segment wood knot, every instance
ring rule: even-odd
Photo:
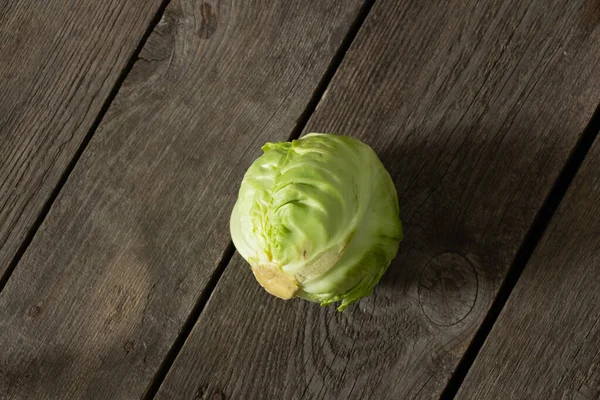
[[[134,348],[134,342],[130,341],[127,341],[124,345],[124,349],[127,353],[131,352]]]
[[[452,252],[446,252],[438,255],[429,261],[422,272],[419,280],[418,295],[420,305],[423,312],[432,323],[439,326],[452,326],[465,319],[474,307],[478,293],[478,278],[473,264],[467,259],[459,254]]]
[[[217,29],[217,23],[218,23],[216,14],[212,6],[209,3],[203,2],[200,7],[201,23],[197,33],[199,37],[204,39],[208,39],[214,34]]]
[[[33,318],[37,317],[41,312],[41,308],[40,307],[36,305],[29,308],[26,313],[28,317]]]
[[[209,387],[205,385],[200,385],[202,386],[199,386],[195,394],[195,399],[198,400],[226,400],[226,398],[223,394],[223,393],[217,390],[213,390],[209,389]]]

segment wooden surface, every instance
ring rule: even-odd
[[[223,254],[229,240],[228,217],[235,198],[236,183],[265,140],[286,140],[360,9],[361,1],[229,1],[205,2],[183,0],[171,2],[109,110],[0,297],[0,398],[19,399],[63,398],[137,399],[144,393]],[[87,120],[89,101],[100,101],[101,95],[84,100],[80,94],[71,99],[84,109],[74,120],[68,120],[64,102],[58,102],[55,124],[77,126]],[[88,86],[92,75],[72,72],[76,87],[58,87],[47,95]],[[116,39],[94,50],[98,56],[128,50]],[[139,18],[151,6],[146,3],[132,15],[125,14],[119,18]],[[58,146],[72,134],[66,130],[52,146]],[[111,87],[102,75],[94,85]],[[90,20],[72,22],[95,29]],[[33,125],[46,113],[38,111],[32,121]],[[100,68],[96,62],[88,60],[89,68]],[[21,130],[28,131],[28,124],[18,123]],[[1,118],[14,118],[6,110]],[[49,97],[44,102],[54,104],[57,100]],[[58,49],[47,52],[55,57]]]
[[[68,165],[87,134],[125,66],[132,56],[142,37],[159,8],[161,0],[106,0],[64,1],[9,0],[0,3],[0,277],[3,276]]]
[[[373,295],[342,313],[298,300],[284,302],[267,295],[254,280],[248,266],[237,254],[230,263],[159,392],[159,398],[391,399],[438,398],[491,304],[506,271],[534,217],[597,104],[600,87],[600,32],[597,17],[583,1],[481,2],[436,2],[380,0],[375,4],[306,130],[355,135],[373,146],[391,172],[398,189],[406,236],[399,255]]]
[[[518,282],[509,300],[463,384],[457,398],[506,399],[600,399],[600,168],[600,143],[597,138],[595,144],[547,230],[546,234]]]
[[[0,276],[37,231],[0,296],[0,399],[93,398],[150,398],[168,371],[157,398],[239,399],[385,399],[438,398],[488,311],[507,270],[550,189],[600,100],[600,2],[596,0],[511,2],[507,0],[447,2],[377,0],[325,1],[312,0],[261,2],[172,0],[162,16],[161,1],[44,2],[17,0],[0,5]],[[228,220],[242,175],[266,141],[286,140],[313,113],[303,132],[316,131],[354,135],[372,145],[390,171],[398,190],[406,237],[399,254],[373,295],[342,313],[298,300],[283,302],[264,293],[239,255],[230,260]],[[593,147],[456,398],[521,398],[600,399],[600,295],[597,269],[600,259],[598,222],[600,146]],[[128,63],[157,12],[162,17],[123,83]],[[71,162],[93,132],[93,137],[62,187]],[[370,11],[356,38],[347,33]],[[212,294],[189,336],[188,331],[208,294]],[[354,41],[338,69],[345,41]],[[312,107],[336,70],[314,113]],[[221,278],[218,265],[230,262]]]

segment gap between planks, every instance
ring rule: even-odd
[[[173,364],[198,320],[217,284],[234,255],[236,249],[230,240],[217,267],[199,298],[185,321],[183,326],[174,342],[161,363],[155,375],[142,398],[144,400],[154,399]],[[290,141],[298,138],[306,126],[329,85],[346,54],[373,6],[376,0],[365,0],[358,13],[320,80],[304,110],[298,120],[288,139]],[[165,8],[161,8],[161,15]]]
[[[160,21],[170,1],[171,0],[163,0],[155,15],[140,39],[136,47],[129,60],[119,75],[113,87],[109,93],[93,123],[62,174],[56,185],[45,202],[34,222],[14,256],[5,272],[0,278],[0,293],[2,292],[15,269],[31,243],[44,220],[82,155],[120,89],[136,61],[148,38]]]
[[[441,400],[454,399],[504,307],[542,237],[560,203],[563,199],[600,131],[600,104],[595,111],[577,142],[564,166],[543,203],[527,233],[508,271],[496,297],[493,302],[484,320],[463,356],[440,397]]]

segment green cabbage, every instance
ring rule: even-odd
[[[231,236],[238,251],[251,266],[256,279],[271,294],[284,299],[298,297],[325,305],[340,301],[339,311],[361,298],[370,295],[398,251],[399,244],[403,237],[396,191],[391,178],[376,154],[369,146],[354,138],[337,135],[312,133],[292,142],[268,143],[261,148],[265,153],[254,162],[244,176],[230,220]]]

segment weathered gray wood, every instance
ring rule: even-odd
[[[0,4],[0,277],[4,274],[30,229],[95,120],[126,64],[130,59],[161,4],[161,0],[125,0],[44,1],[10,0]]]
[[[139,398],[147,387],[217,265],[229,241],[228,218],[235,198],[236,186],[249,163],[259,152],[259,145],[268,140],[284,140],[289,136],[361,6],[361,1],[224,1],[214,2],[183,0],[171,2],[94,136],[0,297],[0,398],[93,398],[112,399]]]
[[[598,102],[600,90],[600,30],[590,20],[582,1],[478,2],[437,2],[381,0],[376,3],[306,130],[356,135],[375,147],[397,184],[406,237],[399,255],[373,295],[342,313],[298,300],[286,302],[270,297],[254,280],[248,266],[237,255],[226,270],[158,394],[160,398],[210,398],[217,393],[232,399],[391,399],[438,398],[489,307],[505,273],[535,215]]]
[[[600,399],[600,151],[600,143],[596,142],[577,176],[510,297],[464,383],[457,398],[506,399]]]

